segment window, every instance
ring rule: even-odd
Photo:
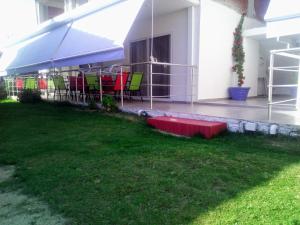
[[[149,59],[147,51],[147,40],[141,40],[143,41],[139,41],[131,43],[130,48],[130,59],[131,63],[136,63],[145,62]],[[147,71],[147,65],[143,64],[144,65],[136,65],[131,67],[132,72],[143,72],[144,74],[143,78],[141,91],[143,96],[147,96],[148,90],[147,85],[149,78],[148,80]]]
[[[65,9],[65,4],[64,0],[37,0],[36,3],[36,8],[38,23],[42,23],[55,17],[59,15],[64,13]]]
[[[41,23],[51,19],[64,13],[65,12],[72,10],[86,3],[88,3],[88,0],[36,0],[36,8],[38,23]]]

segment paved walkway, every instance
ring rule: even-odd
[[[60,215],[56,215],[51,212],[47,205],[35,198],[22,194],[20,190],[15,191],[1,190],[0,188],[0,225],[33,225],[31,224],[39,225],[61,225],[66,224],[66,220],[62,217]],[[13,175],[15,170],[14,166],[4,166],[0,168],[0,183],[4,182],[10,179]]]
[[[268,111],[267,106],[266,99],[262,98],[254,98],[249,100],[246,102],[239,102],[228,100],[218,100],[210,101],[198,102],[193,105],[185,103],[158,102],[154,102],[153,106],[153,110],[165,111],[168,112],[185,113],[202,115],[226,118],[232,119],[236,119],[253,121],[262,122],[267,122],[286,125],[293,125],[300,126],[300,111],[295,109],[291,107],[287,107],[277,106],[273,107],[271,120],[268,120]],[[150,110],[150,106],[149,102],[133,101],[129,102],[125,101],[124,107],[129,108],[142,109],[146,110]]]

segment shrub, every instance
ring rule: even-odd
[[[94,99],[91,99],[90,103],[89,101],[89,109],[92,110],[97,110],[98,108],[97,104]]]
[[[102,105],[105,111],[110,112],[114,112],[118,111],[118,107],[115,99],[111,96],[104,96],[102,100]]]
[[[41,92],[39,90],[23,89],[25,90],[21,90],[23,91],[19,93],[18,97],[20,102],[23,103],[37,103],[41,101]]]

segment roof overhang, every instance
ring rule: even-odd
[[[300,17],[297,17],[293,18],[281,20],[269,22],[267,22],[267,38],[269,38],[285,36],[300,34]]]
[[[265,20],[267,23],[267,38],[277,37],[298,34],[300,34],[300,4],[299,0],[271,0],[267,12],[265,16]]]
[[[300,7],[299,0],[271,0],[269,5],[268,9],[264,18],[266,22],[283,21],[281,20],[291,19],[295,18],[300,17]]]

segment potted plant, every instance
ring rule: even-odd
[[[244,83],[245,78],[244,74],[244,70],[245,54],[243,46],[243,41],[242,32],[245,15],[246,14],[242,14],[241,18],[238,25],[235,29],[234,36],[234,41],[232,49],[232,55],[234,63],[232,70],[238,77],[238,86],[236,87],[230,87],[229,90],[229,94],[230,98],[234,100],[238,100],[242,101],[246,100],[250,89],[250,87],[242,87]]]

